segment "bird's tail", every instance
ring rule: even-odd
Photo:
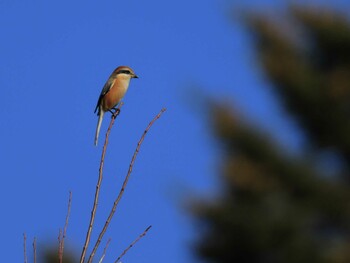
[[[99,110],[99,116],[96,130],[95,139],[95,143],[94,141],[95,146],[97,146],[98,140],[99,135],[102,122],[104,114],[104,111],[103,110]]]

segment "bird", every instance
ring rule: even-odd
[[[94,144],[97,146],[99,134],[104,114],[109,111],[113,114],[117,111],[116,107],[121,101],[128,89],[131,78],[139,78],[130,67],[126,66],[118,66],[112,73],[104,85],[100,94],[94,113],[98,112],[97,113],[98,117],[98,121],[96,131]]]

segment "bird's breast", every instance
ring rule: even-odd
[[[124,96],[128,88],[128,83],[126,83],[115,81],[108,93],[104,96],[103,103],[103,110],[106,111],[110,110],[118,104]]]

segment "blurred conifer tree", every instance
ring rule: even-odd
[[[319,10],[292,5],[287,12],[293,26],[286,27],[276,19],[260,14],[249,15],[245,21],[254,39],[258,61],[290,118],[294,119],[307,140],[307,144],[299,156],[294,156],[277,144],[276,140],[263,133],[253,125],[249,125],[238,118],[232,108],[218,103],[213,103],[211,109],[211,122],[214,133],[222,149],[221,173],[223,182],[220,194],[215,200],[200,201],[194,205],[193,210],[201,234],[196,243],[196,251],[198,256],[207,262],[250,262],[273,263],[328,262],[341,263],[350,262],[350,59],[350,23],[345,17],[331,11]],[[340,164],[332,176],[325,176],[326,172],[320,169],[319,156],[326,152],[332,153]]]
[[[41,260],[38,262],[51,263],[59,263],[58,252],[58,248],[51,246],[53,247],[46,247],[41,256]],[[75,263],[79,262],[78,258],[71,252],[64,251],[62,262],[65,263]]]

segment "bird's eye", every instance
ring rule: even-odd
[[[120,69],[119,74],[131,74],[130,70],[121,70]]]

